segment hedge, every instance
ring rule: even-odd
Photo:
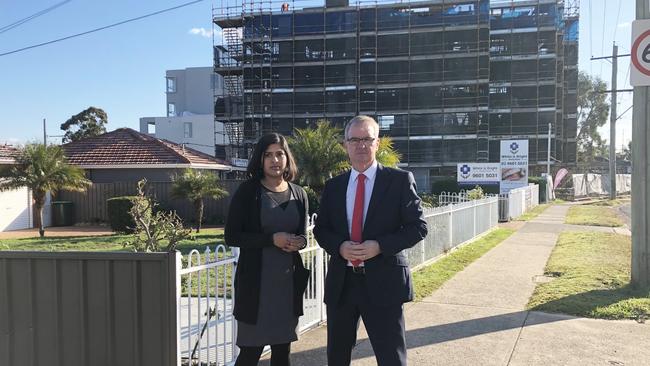
[[[130,210],[133,205],[133,200],[139,198],[136,196],[121,196],[108,199],[107,202],[107,211],[110,227],[115,231],[121,233],[129,233],[133,232],[132,228],[136,226],[130,214]]]

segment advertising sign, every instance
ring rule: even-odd
[[[528,185],[528,140],[501,140],[500,166],[501,172],[500,193],[504,194],[513,189],[523,187]]]
[[[501,176],[500,173],[500,163],[459,163],[457,166],[457,182],[461,185],[492,184],[499,184]]]

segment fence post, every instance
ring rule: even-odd
[[[473,200],[473,237],[476,237],[476,229],[477,224],[476,220],[477,216],[477,201],[479,200]]]
[[[182,293],[181,276],[180,272],[182,268],[182,257],[181,252],[177,251],[169,255],[169,263],[168,261],[170,277],[169,280],[171,288],[170,291],[170,295],[174,297],[173,301],[169,303],[177,305],[174,311],[170,311],[170,323],[176,325],[170,329],[175,329],[175,334],[170,334],[171,340],[170,354],[170,358],[177,365],[181,365],[181,321]]]
[[[449,205],[449,218],[448,222],[449,228],[448,238],[449,242],[449,249],[453,247],[453,205]]]
[[[323,300],[324,288],[324,270],[323,272],[324,264],[324,260],[323,249],[316,250],[316,265],[311,269],[316,271],[316,292],[317,294],[316,299],[318,304],[319,310],[319,314],[320,322],[325,321],[325,308]],[[313,240],[313,234],[311,234],[311,240]]]

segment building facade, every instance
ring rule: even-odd
[[[214,122],[214,96],[223,94],[223,78],[214,72],[212,67],[196,67],[177,70],[166,70],[166,117],[144,117],[140,119],[140,132],[162,139],[185,145],[201,152],[222,158],[225,154],[224,147],[228,142],[223,130],[223,124]]]
[[[391,136],[402,156],[402,166],[413,172],[421,189],[428,190],[432,178],[453,174],[458,162],[498,162],[500,140],[515,138],[529,139],[531,169],[540,171],[546,167],[550,126],[552,164],[565,166],[575,164],[577,64],[577,7],[562,0],[518,0],[500,1],[478,0],[439,0],[391,3],[378,1],[350,4],[345,0],[332,0],[316,8],[313,1],[303,3],[311,6],[300,8],[299,1],[277,4],[271,2],[247,3],[223,0],[223,5],[214,15],[214,23],[224,36],[215,48],[215,72],[224,78],[224,93],[215,99],[215,122],[222,123],[231,140],[230,154],[246,158],[253,142],[262,134],[272,131],[290,135],[294,128],[312,127],[321,118],[341,127],[356,114],[372,115],[379,122],[381,135]]]

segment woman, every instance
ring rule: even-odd
[[[235,292],[234,315],[238,322],[237,345],[241,348],[235,366],[257,365],[265,344],[271,346],[271,366],[289,365],[290,343],[298,339],[296,331],[299,316],[303,314],[302,297],[309,273],[304,267],[298,251],[306,246],[306,233],[308,209],[307,193],[301,187],[291,183],[297,173],[296,165],[285,138],[276,132],[262,137],[258,142],[249,163],[247,171],[249,179],[241,184],[231,200],[225,232],[226,245],[241,248],[235,279]]]

